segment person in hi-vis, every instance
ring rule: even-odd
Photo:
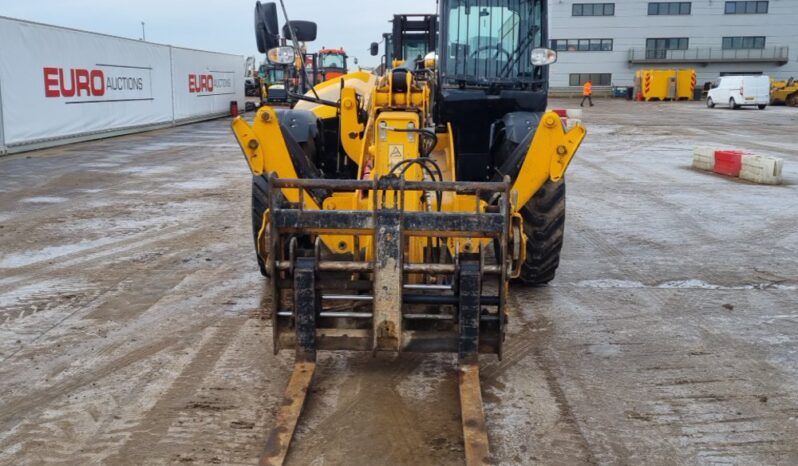
[[[580,108],[584,106],[585,100],[589,100],[588,101],[591,107],[594,106],[592,99],[592,83],[589,79],[584,85],[583,90],[583,98],[580,104]]]

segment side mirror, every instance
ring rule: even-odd
[[[530,55],[531,63],[535,66],[541,66],[553,64],[557,61],[557,52],[551,49],[545,48],[536,48],[532,50]]]
[[[370,45],[370,55],[373,56],[377,56],[379,53],[379,44],[376,42],[372,42]]]
[[[358,65],[359,62],[357,57],[356,56],[353,60],[354,65]]]
[[[272,2],[263,4],[257,0],[254,12],[255,30],[257,46],[260,53],[267,53],[269,49],[279,46],[279,32],[277,11],[276,4]]]
[[[289,40],[292,40],[291,29],[292,27],[295,33],[297,41],[304,42],[311,42],[316,40],[317,34],[317,27],[316,23],[308,21],[290,21],[283,26],[283,36]]]

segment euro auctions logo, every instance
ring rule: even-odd
[[[204,73],[192,73],[188,74],[188,90],[190,94],[195,94],[199,97],[234,94],[233,89],[233,83],[234,73],[225,71],[212,71]]]
[[[68,104],[139,101],[153,100],[151,81],[151,68],[134,66],[98,64],[91,68],[43,67],[43,73],[44,93],[46,98],[54,98],[63,99]]]

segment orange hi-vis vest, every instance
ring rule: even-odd
[[[592,84],[588,82],[584,84],[583,92],[583,96],[591,96],[592,94]]]

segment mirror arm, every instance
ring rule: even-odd
[[[316,97],[310,97],[303,94],[300,94],[288,91],[288,95],[293,98],[300,100],[309,102],[332,107],[340,109],[341,106],[339,102],[335,102],[326,100]]]

